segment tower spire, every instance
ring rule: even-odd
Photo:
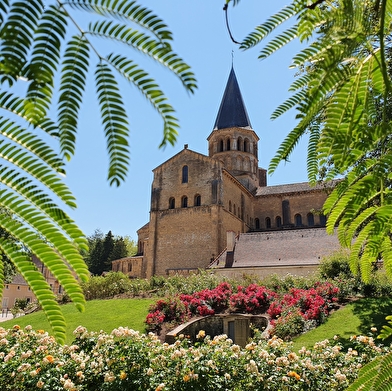
[[[227,83],[214,126],[214,129],[223,129],[233,127],[252,128],[242,96],[239,87],[232,63],[232,66]]]

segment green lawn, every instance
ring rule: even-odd
[[[128,327],[141,332],[145,332],[145,326],[144,321],[147,315],[150,304],[155,303],[156,299],[120,299],[116,300],[95,300],[87,302],[84,313],[79,312],[72,303],[61,306],[63,312],[67,322],[66,344],[70,344],[73,340],[73,331],[80,325],[84,326],[90,331],[98,331],[102,330],[109,333],[114,329],[121,326]],[[42,311],[0,323],[0,327],[10,328],[17,323],[21,328],[30,325],[36,330],[41,329],[51,332],[49,325]]]
[[[371,327],[376,327],[379,332],[386,323],[385,317],[392,314],[392,298],[363,298],[348,304],[341,308],[337,311],[332,313],[325,323],[317,328],[302,335],[294,340],[294,346],[296,350],[300,349],[302,346],[311,347],[317,342],[326,339],[331,339],[338,334],[340,340],[344,345],[349,343],[350,337],[354,335],[371,335]],[[388,345],[392,341],[388,340],[381,342]]]
[[[317,342],[326,339],[331,339],[336,335],[340,335],[340,341],[344,344],[348,344],[351,335],[370,335],[370,327],[377,327],[378,331],[386,323],[385,317],[392,314],[392,298],[363,298],[348,304],[333,313],[323,325],[302,335],[294,340],[294,348],[298,351],[302,346],[311,347]],[[80,324],[90,331],[98,331],[102,330],[109,333],[114,329],[120,326],[127,327],[144,332],[145,328],[144,321],[147,315],[150,304],[155,303],[157,299],[114,299],[110,300],[95,300],[86,302],[86,309],[84,313],[78,312],[72,303],[61,307],[67,320],[67,330],[66,343],[70,344],[73,340],[73,332]],[[50,332],[49,324],[42,312],[38,312],[5,322],[0,322],[0,327],[9,328],[16,324],[22,327],[30,325],[35,329],[43,329]],[[390,343],[390,340],[383,343]]]

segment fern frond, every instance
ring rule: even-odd
[[[349,186],[336,203],[334,207],[330,210],[329,219],[331,220],[327,225],[327,231],[331,232],[333,228],[333,224],[337,222],[344,212],[346,214],[349,207],[351,211],[350,219],[355,218],[362,210],[362,209],[367,207],[370,201],[379,195],[378,183],[374,179],[373,175],[367,175]]]
[[[277,167],[282,160],[287,161],[291,153],[305,132],[305,128],[297,127],[291,131],[286,138],[280,145],[278,150],[275,155],[271,160],[268,169],[268,173],[271,174],[275,171]]]
[[[373,387],[374,382],[379,373],[381,364],[383,357],[379,356],[372,361],[368,363],[361,368],[359,372],[358,377],[347,389],[347,391],[359,391],[357,390],[366,391],[377,391]],[[388,354],[391,355],[391,353]]]
[[[0,238],[0,248],[5,253],[8,258],[12,259],[14,264],[18,271],[29,285],[32,291],[35,295],[43,310],[46,316],[57,340],[61,343],[65,343],[65,331],[66,327],[65,320],[55,296],[42,274],[37,270],[35,266],[22,251],[10,242]]]
[[[297,77],[292,83],[288,91],[293,92],[299,89],[302,89],[308,86],[308,82],[309,84],[312,80],[311,76],[307,73]]]
[[[111,70],[106,64],[99,63],[96,70],[96,85],[99,103],[101,108],[102,121],[105,131],[105,135],[107,142],[107,146],[109,154],[109,168],[108,179],[110,183],[118,185],[125,179],[129,162],[129,155],[128,138],[129,134],[127,117],[117,83]]]
[[[171,48],[164,45],[160,42],[150,37],[144,33],[130,28],[126,25],[116,24],[111,21],[101,21],[89,25],[89,34],[113,39],[123,43],[136,49],[149,56],[169,69],[179,78],[186,89],[191,92],[194,92],[196,85],[196,80],[194,75],[189,66],[171,50]]]
[[[255,31],[248,35],[242,42],[240,46],[241,49],[248,49],[256,45],[267,36],[280,25],[291,18],[295,16],[297,11],[296,7],[292,4],[290,4],[268,19],[267,21],[255,28]]]
[[[51,104],[53,84],[53,78],[59,64],[60,58],[61,41],[65,38],[67,21],[63,12],[55,6],[51,5],[45,10],[35,33],[35,37],[32,55],[27,67],[27,77],[32,81],[28,89],[25,107],[27,116],[32,119],[34,124],[38,123],[46,114]]]
[[[392,244],[389,235],[384,235],[384,240],[381,246],[381,255],[384,267],[386,274],[389,279],[392,279]],[[391,229],[389,229],[389,232],[391,232]]]
[[[164,121],[164,136],[160,146],[165,146],[168,142],[173,145],[174,145],[177,135],[177,128],[179,127],[177,119],[173,116],[174,110],[165,97],[163,93],[155,82],[146,72],[142,70],[132,61],[120,55],[109,55],[108,59],[109,63],[115,67],[126,79],[136,86],[139,90],[150,102],[159,113]]]
[[[390,353],[383,356],[382,357],[379,368],[378,376],[375,377],[373,384],[372,389],[376,391],[388,391],[392,390],[392,369],[391,371],[392,365],[392,354]]]
[[[2,142],[0,144],[0,157],[6,161],[16,166],[21,170],[30,175],[38,181],[42,183],[46,188],[51,190],[57,196],[67,205],[74,208],[76,205],[74,197],[68,188],[52,169],[40,160],[34,156],[26,153],[26,149],[22,148],[17,144]],[[5,164],[0,170],[1,173],[8,176],[14,170]],[[49,151],[49,149],[45,147],[44,143],[39,143],[36,147],[42,146]],[[52,151],[52,155],[55,160],[55,164],[58,162]],[[2,180],[6,180],[5,175]]]
[[[42,14],[44,10],[44,5],[42,0],[32,0],[28,1],[13,2],[7,13],[7,18],[0,32],[0,40],[1,44],[0,57],[0,75],[6,75],[8,81],[12,83],[12,80],[16,80],[21,74],[21,72],[27,61],[30,49],[34,39],[34,33],[39,23]]]
[[[339,227],[343,234],[340,236],[341,242],[344,246],[349,246],[351,242],[355,239],[362,226],[372,218],[376,212],[378,208],[377,206],[373,206],[367,208],[356,217],[352,220],[350,220],[345,224],[343,224]],[[349,220],[346,217],[345,220]]]
[[[317,114],[322,104],[323,103],[315,99],[311,100],[306,100],[300,103],[298,109],[300,113],[297,117],[301,119],[298,125],[292,130],[281,144],[275,156],[271,159],[268,171],[270,174],[274,172],[281,160],[286,161],[298,143],[300,139],[305,133],[312,122],[315,114]]]
[[[75,142],[77,130],[79,112],[82,102],[83,93],[85,88],[87,75],[89,64],[89,51],[90,47],[84,37],[74,36],[67,44],[62,65],[62,74],[58,104],[59,113],[58,115],[60,131],[60,144],[61,152],[68,160],[73,155],[75,147]]]
[[[310,39],[314,33],[314,30],[325,24],[325,18],[323,12],[317,7],[313,9],[307,8],[302,8],[301,17],[299,18],[298,27],[297,32],[298,30],[298,37],[301,43]]]
[[[301,102],[306,98],[306,91],[301,90],[294,95],[293,95],[285,101],[285,102],[278,106],[272,114],[270,118],[272,120],[274,120],[285,113],[286,112],[297,105]]]
[[[318,168],[319,168],[318,164],[317,155],[317,149],[320,137],[320,129],[319,124],[315,124],[310,127],[310,134],[308,143],[307,162],[307,169],[309,181],[312,183],[315,183],[317,179],[317,176],[319,172]]]
[[[62,3],[64,4],[76,8],[82,9],[102,15],[107,16],[112,16],[124,20],[131,21],[150,31],[153,34],[167,46],[172,39],[172,34],[168,29],[166,24],[150,10],[136,3],[136,1],[122,0],[67,0]]]
[[[61,267],[64,271],[64,264],[70,265],[84,282],[88,277],[88,273],[87,268],[77,248],[86,249],[86,240],[81,231],[67,215],[53,204],[43,192],[35,186],[30,184],[28,180],[15,174],[13,178],[7,178],[6,184],[14,191],[3,189],[0,193],[3,198],[3,205],[7,207],[19,221],[10,218],[2,220],[2,226],[11,233],[22,243],[33,251],[45,265],[46,265],[56,274],[55,270]],[[36,246],[40,245],[41,238],[38,243],[34,240],[39,238],[38,233],[41,237],[45,237],[45,245],[52,247],[55,254],[42,252]],[[17,194],[22,186],[29,186],[26,198]],[[60,264],[51,263],[54,256]],[[9,229],[17,229],[15,234]],[[19,220],[24,222],[23,226]],[[62,258],[66,259],[65,263]]]
[[[278,50],[280,49],[287,44],[297,37],[297,27],[296,25],[288,29],[278,36],[276,37],[267,44],[261,51],[258,58],[260,59],[264,59],[268,57]]]
[[[5,0],[1,2],[0,3],[0,25],[2,25],[4,20],[4,15],[6,12],[9,5],[9,0]]]
[[[391,336],[392,334],[392,315],[390,315],[385,318],[388,322],[389,326],[387,325],[383,325],[383,326],[380,333],[378,337],[380,339],[385,339]]]
[[[0,122],[1,136],[8,139],[17,145],[22,147],[19,151],[19,156],[24,154],[24,152],[28,151],[46,163],[50,168],[59,173],[65,174],[64,163],[58,156],[40,137],[6,118],[0,117]],[[1,150],[5,149],[5,141],[0,139]],[[1,152],[0,155],[5,159],[9,160],[4,152]],[[7,148],[11,147],[10,143]],[[30,169],[28,165],[26,169]]]

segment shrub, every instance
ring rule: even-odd
[[[147,329],[151,331],[159,331],[161,328],[163,323],[169,323],[175,325],[185,322],[188,318],[188,310],[186,305],[181,301],[179,297],[174,297],[158,300],[155,304],[150,307],[150,311],[147,316],[146,321]]]
[[[316,344],[313,349],[302,349],[295,353],[291,345],[276,337],[266,341],[255,339],[243,347],[236,345],[223,334],[212,339],[200,331],[198,342],[194,345],[182,335],[173,345],[161,344],[154,334],[145,335],[123,327],[113,330],[111,334],[89,332],[81,326],[75,330],[75,340],[71,346],[62,346],[46,333],[32,330],[28,325],[24,330],[16,326],[10,330],[0,329],[0,390],[5,391],[40,391],[118,391],[122,390],[171,391],[198,390],[209,391],[224,390],[243,391],[268,390],[272,391],[289,390],[326,390],[343,391],[357,376],[359,368],[376,357],[387,353],[389,349],[376,346],[372,337],[358,336],[351,340],[352,345],[346,352],[338,341],[322,341]]]
[[[121,294],[131,291],[131,280],[124,274],[120,272],[110,272],[103,276],[91,276],[88,281],[82,284],[83,291],[85,296],[87,300],[100,299],[108,299]]]
[[[281,339],[286,340],[290,339],[295,336],[300,334],[304,331],[305,327],[305,320],[304,316],[298,308],[292,307],[293,308],[288,308],[284,311],[281,314],[277,319],[271,322],[273,329],[272,334]]]
[[[265,313],[269,307],[271,302],[276,296],[276,294],[263,286],[261,286],[254,284],[252,284],[245,288],[241,286],[237,286],[237,293],[231,295],[230,300],[230,308],[232,312],[241,312],[257,314],[260,313]]]
[[[319,273],[321,279],[333,279],[338,277],[341,278],[346,278],[350,279],[354,276],[350,268],[349,258],[350,256],[348,252],[341,250],[343,251],[336,252],[322,259],[319,266]]]
[[[278,294],[263,286],[252,284],[246,287],[238,286],[237,292],[233,292],[231,285],[224,281],[213,289],[207,289],[191,294],[183,294],[174,296],[164,300],[160,300],[154,305],[150,307],[150,311],[146,319],[147,329],[151,331],[160,330],[163,322],[169,322],[173,326],[186,320],[193,316],[206,316],[227,311],[258,314],[267,312],[273,320],[282,316],[282,314],[298,313],[303,318],[300,332],[298,327],[292,328],[293,336],[301,332],[305,325],[307,329],[322,323],[328,314],[332,305],[337,299],[339,289],[329,282],[318,282],[312,288],[306,289],[291,288],[288,293]]]

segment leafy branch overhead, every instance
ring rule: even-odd
[[[37,256],[57,279],[76,304],[82,309],[84,299],[75,275],[82,280],[88,279],[88,271],[79,252],[79,248],[87,248],[86,238],[58,203],[72,208],[76,207],[75,199],[61,178],[65,171],[64,159],[68,160],[74,155],[77,131],[83,131],[78,125],[89,74],[95,74],[95,87],[109,159],[108,182],[118,186],[126,178],[129,162],[129,124],[119,85],[129,84],[135,86],[152,105],[163,120],[163,135],[161,146],[175,142],[179,125],[172,107],[155,79],[123,53],[102,53],[102,46],[96,45],[96,37],[120,44],[148,56],[170,70],[188,92],[194,93],[197,82],[190,68],[171,48],[172,35],[163,21],[151,11],[131,0],[70,0],[45,2],[41,0],[1,0],[0,5],[0,182],[0,206],[8,213],[1,214],[0,227],[14,237],[12,243],[0,237],[0,249],[13,263],[29,284],[46,312],[59,340],[64,338],[64,322],[53,293],[31,261],[31,254]],[[2,263],[0,264],[0,289],[3,281]],[[82,27],[78,20],[90,22]]]
[[[297,111],[297,123],[281,144],[269,167],[269,172],[273,173],[281,161],[286,161],[302,137],[306,134],[308,141],[307,163],[309,180],[314,183],[320,179],[330,180],[336,178],[341,179],[323,206],[328,217],[327,231],[333,233],[337,225],[340,242],[352,249],[351,267],[356,271],[359,265],[364,281],[368,280],[374,262],[382,257],[388,276],[392,277],[391,213],[392,207],[390,166],[392,162],[391,128],[391,69],[392,51],[391,44],[392,0],[354,0],[324,1],[294,0],[257,27],[242,41],[241,48],[247,50],[267,40],[258,57],[263,60],[294,40],[300,41],[302,49],[292,60],[291,67],[298,69],[298,76],[291,85],[292,96],[279,106],[272,115],[273,120],[293,108]]]

